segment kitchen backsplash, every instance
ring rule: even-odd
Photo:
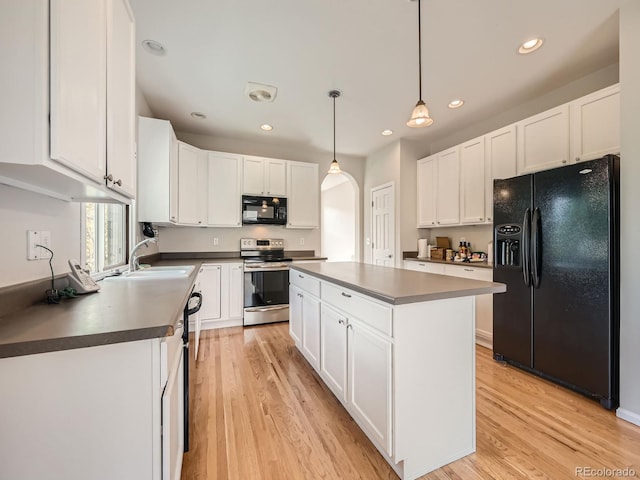
[[[171,227],[160,227],[158,246],[160,252],[206,252],[239,251],[241,238],[284,238],[286,250],[314,250],[319,254],[321,246],[320,229],[288,229],[280,226],[262,225],[259,226],[246,226],[238,228],[225,228]],[[217,245],[213,243],[217,237]]]
[[[430,240],[431,244],[435,244],[435,240],[437,236],[450,237],[453,249],[456,250],[462,237],[467,242],[471,242],[471,247],[473,251],[479,251],[486,252],[488,243],[492,241],[493,235],[493,225],[476,225],[474,226],[461,226],[445,228],[429,229],[419,229],[419,238],[426,238]],[[414,249],[417,250],[417,244]]]

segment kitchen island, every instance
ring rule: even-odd
[[[458,278],[352,262],[292,265],[290,275],[290,333],[297,347],[395,471],[402,479],[414,479],[475,451],[475,295],[505,292],[504,284]]]

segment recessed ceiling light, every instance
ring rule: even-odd
[[[164,56],[167,52],[164,46],[160,43],[156,41],[152,40],[144,40],[142,43],[143,48],[148,52],[154,55],[159,56]]]
[[[259,127],[264,131],[269,131],[273,130],[273,126],[269,124],[263,124]]]
[[[460,107],[464,105],[464,101],[460,99],[453,99],[448,105],[449,108],[451,109],[455,109]]]
[[[393,134],[393,131],[389,129],[385,129],[387,130],[384,130],[380,133],[384,136],[388,136]]]
[[[191,112],[191,116],[194,118],[199,120],[203,120],[207,118],[206,115],[200,112]]]
[[[518,52],[520,54],[526,54],[531,53],[535,51],[541,47],[544,41],[543,39],[539,38],[533,38],[527,41],[526,41],[519,47]]]

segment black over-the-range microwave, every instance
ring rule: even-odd
[[[264,224],[285,225],[287,220],[287,199],[283,197],[267,197],[242,195],[242,224]]]

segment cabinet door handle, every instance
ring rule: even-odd
[[[575,160],[577,162],[581,161],[580,160],[580,157],[576,157]]]
[[[353,296],[344,292],[342,292],[341,295],[347,298],[351,298]]]
[[[567,160],[566,159],[562,159],[561,162],[563,164],[567,163]]]
[[[338,322],[340,325],[344,325],[345,323],[346,322],[342,319],[339,319]]]
[[[350,324],[347,324],[347,329],[353,329],[353,328],[352,324],[348,323]]]
[[[103,177],[103,178],[109,182],[112,182],[113,180],[113,176],[112,174],[108,174]]]
[[[123,180],[119,179],[113,183],[116,185],[121,186],[122,186],[122,181]]]
[[[304,276],[300,274],[298,274],[299,279],[300,278],[304,278]]]
[[[422,263],[417,264],[420,266],[426,266],[426,264]]]
[[[474,271],[474,269],[466,268],[464,268],[465,271],[472,272]]]
[[[481,221],[484,219],[481,217],[478,219]]]

